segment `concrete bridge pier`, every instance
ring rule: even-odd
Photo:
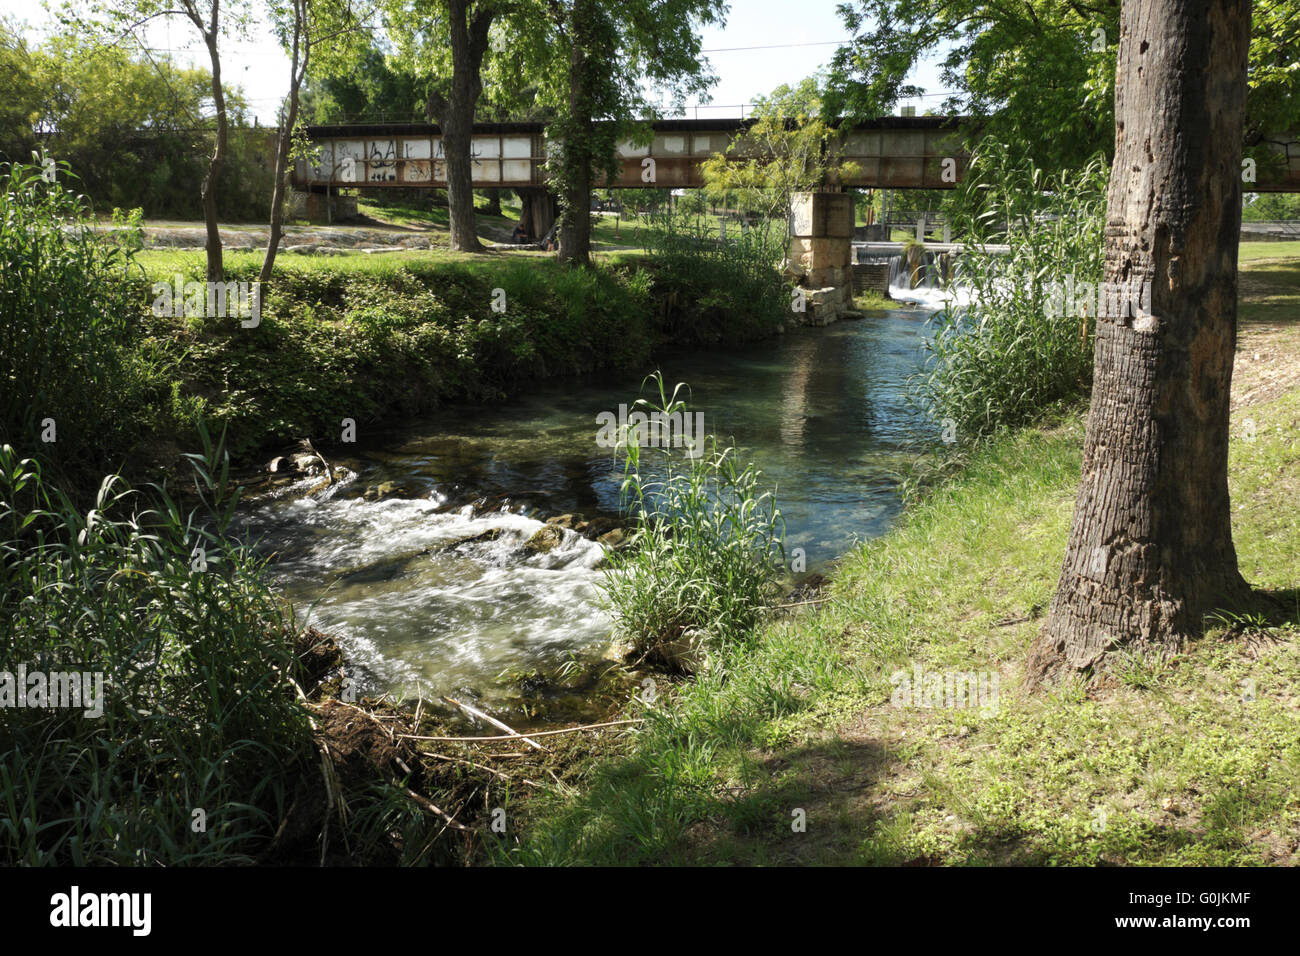
[[[803,192],[793,194],[791,202],[791,237],[785,273],[796,279],[806,291],[804,314],[795,313],[795,321],[810,325],[827,325],[853,310],[852,270],[851,265],[853,226],[853,196],[843,192]]]
[[[558,206],[557,200],[545,186],[540,187],[515,187],[521,201],[521,214],[520,223],[532,241],[540,240],[549,234],[557,218]]]

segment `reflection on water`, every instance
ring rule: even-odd
[[[506,404],[446,410],[415,423],[380,449],[361,452],[355,478],[324,496],[265,504],[248,516],[253,530],[277,556],[274,568],[287,594],[317,625],[340,638],[349,657],[363,665],[370,688],[441,693],[467,688],[491,698],[502,671],[524,673],[602,651],[611,625],[596,605],[602,547],[567,531],[556,549],[538,553],[526,542],[553,515],[617,516],[621,474],[610,450],[596,446],[596,416],[637,398],[642,379],[625,375],[577,385],[547,386]],[[660,363],[666,382],[690,384],[692,410],[704,412],[708,430],[736,444],[764,473],[787,523],[787,548],[804,548],[809,570],[838,557],[857,540],[881,533],[897,511],[896,474],[914,456],[921,421],[904,399],[902,385],[919,364],[925,313],[900,310],[820,329],[795,329],[780,339],[735,352],[674,356]],[[476,516],[464,502],[481,498],[506,504],[506,510]],[[397,497],[368,500],[387,481]]]

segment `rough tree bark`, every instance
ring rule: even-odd
[[[1064,566],[1048,618],[1029,656],[1030,683],[1103,672],[1107,652],[1123,645],[1146,653],[1175,651],[1185,637],[1199,634],[1204,612],[1244,601],[1250,590],[1239,573],[1231,535],[1227,472],[1230,385],[1236,338],[1236,255],[1241,209],[1241,154],[1251,0],[1124,0],[1116,88],[1116,153],[1109,188],[1105,281],[1135,292],[1150,282],[1150,313],[1098,317],[1093,392],[1086,433],[1083,469]]]
[[[568,121],[566,141],[562,145],[566,170],[562,195],[563,209],[559,232],[559,260],[584,266],[590,262],[591,227],[590,204],[593,156],[591,146],[592,108],[592,64],[588,56],[590,26],[592,22],[591,0],[574,0],[569,23],[570,44]]]
[[[489,30],[497,11],[491,4],[479,1],[470,14],[471,0],[448,0],[449,29],[453,68],[450,89],[447,94],[437,91],[431,92],[427,104],[430,117],[440,126],[446,170],[449,215],[450,249],[462,251],[482,251],[475,224],[471,153],[472,129],[477,101],[482,91],[481,65],[488,46]]]

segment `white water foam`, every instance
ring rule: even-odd
[[[539,661],[556,660],[599,646],[609,637],[610,621],[596,606],[604,547],[571,531],[558,528],[562,540],[549,551],[526,549],[525,542],[546,525],[535,519],[505,511],[475,517],[469,507],[453,512],[440,512],[441,498],[368,500],[340,497],[331,489],[317,496],[265,504],[251,515],[252,525],[264,534],[263,548],[279,553],[273,569],[303,616],[339,640],[347,657],[360,663],[384,690],[452,690],[467,683],[477,687],[485,674],[533,668]]]

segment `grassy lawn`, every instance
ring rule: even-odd
[[[393,201],[379,197],[358,199],[358,211],[369,218],[387,224],[411,228],[433,229],[445,232],[448,228],[449,214],[447,206],[435,206],[431,202],[420,204],[403,201]]]
[[[554,255],[534,250],[487,251],[482,253],[464,253],[441,249],[419,250],[394,249],[375,253],[349,251],[334,255],[325,255],[280,251],[276,258],[276,268],[286,267],[298,272],[309,272],[325,274],[350,273],[379,276],[396,274],[406,267],[419,265],[454,264],[491,271],[506,259],[538,262],[538,268],[544,268],[542,263],[554,259]],[[152,276],[165,276],[176,271],[201,270],[206,260],[203,249],[142,249],[135,257]],[[260,270],[264,257],[263,251],[228,251],[222,256],[226,270],[233,274]]]
[[[680,684],[643,713],[649,719],[616,759],[595,762],[581,786],[525,802],[523,841],[502,859],[522,863],[1295,864],[1300,861],[1300,521],[1300,383],[1286,372],[1300,364],[1300,261],[1246,266],[1230,460],[1236,543],[1243,573],[1268,600],[1260,614],[1218,621],[1180,656],[1163,664],[1129,659],[1113,687],[1030,695],[1022,691],[1023,662],[1058,579],[1080,466],[1082,410],[975,452],[959,475],[914,504],[891,532],[844,557],[826,602],[773,622],[719,674]],[[892,674],[964,671],[998,678],[997,705],[986,709],[894,706]]]
[[[1284,241],[1282,242],[1242,242],[1239,246],[1239,262],[1261,259],[1294,259],[1300,256],[1300,241]]]

